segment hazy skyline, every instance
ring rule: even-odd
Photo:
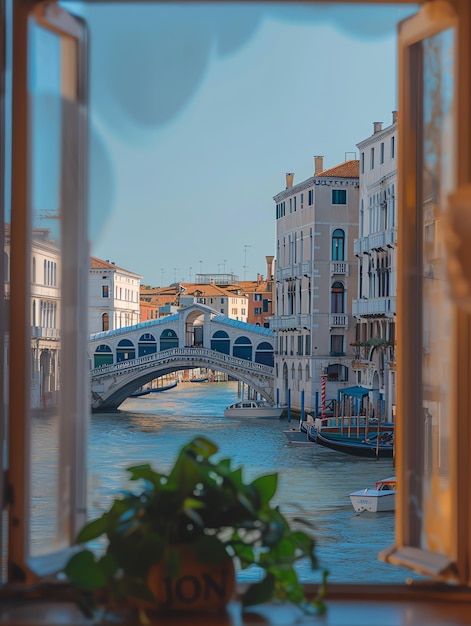
[[[63,3],[81,13],[89,23],[91,47],[91,185],[90,190],[92,254],[143,275],[142,283],[154,286],[193,279],[196,273],[231,272],[251,280],[266,272],[265,256],[276,254],[274,195],[285,188],[285,172],[295,172],[295,184],[313,175],[313,156],[323,155],[326,169],[357,155],[356,144],[372,134],[375,120],[390,126],[397,105],[395,25],[412,7],[341,7],[295,4],[210,4],[83,5]]]

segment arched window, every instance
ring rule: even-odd
[[[336,229],[332,235],[332,260],[337,261],[344,261],[344,250],[345,234],[342,229]]]
[[[309,364],[307,364],[305,368],[305,380],[308,381],[310,380],[310,375]]]
[[[328,377],[327,380],[333,382],[348,382],[348,368],[341,364],[332,364],[327,367],[327,373]]]
[[[234,343],[233,350],[233,356],[239,358],[247,360],[252,360],[252,343],[247,337],[243,336],[237,338]]]
[[[160,351],[166,350],[179,347],[178,342],[178,337],[174,330],[166,329],[161,333],[160,338]]]
[[[116,354],[117,362],[128,360],[132,360],[136,358],[136,353],[134,345],[131,340],[127,339],[122,339],[118,344]]]
[[[36,282],[36,259],[34,256],[32,259],[32,281],[34,285]],[[5,260],[9,259],[8,258],[7,256]],[[5,271],[7,271],[7,268],[5,268]],[[7,274],[5,274],[5,277],[7,277]]]
[[[230,342],[228,334],[224,331],[216,331],[213,335],[211,339],[211,349],[218,352],[229,355],[230,353]]]
[[[263,343],[258,344],[256,348],[255,357],[255,362],[267,365],[273,367],[274,361],[274,354],[273,347],[270,343],[266,342],[261,342]]]
[[[102,316],[102,331],[109,331],[109,314],[107,313],[103,313]]]
[[[331,294],[331,313],[345,313],[345,288],[341,282],[336,282],[332,285]]]
[[[155,337],[149,333],[144,333],[140,338],[138,344],[138,357],[144,356],[148,354],[157,353],[157,343]]]
[[[36,300],[33,300],[32,313],[32,326],[36,326]]]
[[[302,366],[300,363],[298,366],[298,381],[302,381]]]
[[[110,364],[113,364],[113,356],[111,348],[105,344],[101,344],[96,348],[94,356],[94,368]]]

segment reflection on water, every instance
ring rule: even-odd
[[[394,541],[394,513],[355,514],[348,497],[351,491],[373,485],[376,480],[395,474],[391,460],[371,460],[359,459],[331,451],[314,444],[306,447],[294,447],[288,443],[282,431],[297,424],[281,420],[227,419],[223,415],[224,408],[237,399],[237,383],[225,383],[182,384],[169,391],[127,400],[118,412],[91,415],[89,455],[89,497],[90,517],[94,517],[109,506],[112,498],[126,485],[126,467],[148,461],[160,470],[166,471],[173,461],[180,446],[199,434],[211,439],[220,447],[220,457],[230,456],[236,465],[243,465],[246,479],[275,471],[279,473],[279,489],[275,499],[287,516],[299,514],[298,506],[302,505],[305,515],[317,525],[318,553],[322,565],[331,571],[330,579],[338,581],[403,582],[411,572],[377,561],[377,553]],[[47,446],[48,419],[36,420],[37,436],[43,435]],[[300,567],[303,578],[307,579],[310,572]]]

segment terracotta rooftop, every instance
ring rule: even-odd
[[[336,166],[323,171],[315,175],[315,177],[347,178],[359,178],[359,160],[350,160]]]
[[[141,275],[129,270],[120,267],[113,263],[91,256],[90,259],[90,269],[111,269],[125,272],[129,274],[133,274],[135,276],[141,277]]]

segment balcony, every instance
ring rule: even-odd
[[[386,317],[393,317],[396,312],[396,297],[384,297],[380,298],[369,298],[356,299],[352,301],[352,315],[359,317],[377,317],[381,316]]]
[[[336,274],[339,275],[348,276],[349,274],[349,264],[348,262],[340,261],[331,261],[330,266],[330,275],[332,276]]]
[[[377,233],[370,234],[362,238],[354,240],[354,254],[357,256],[375,249],[384,247],[389,245],[389,246],[397,243],[397,228],[392,228],[390,229],[384,230]]]
[[[293,314],[295,315],[276,316],[270,317],[270,328],[273,330],[284,330],[295,329],[300,330],[301,328],[310,329],[311,325],[311,320],[310,315],[302,314]]]
[[[329,314],[329,324],[331,328],[348,328],[348,315],[346,314],[340,314],[336,313],[338,314]]]
[[[38,326],[31,327],[31,331],[32,329],[31,338],[54,339],[60,339],[60,329],[54,328],[46,328]]]

